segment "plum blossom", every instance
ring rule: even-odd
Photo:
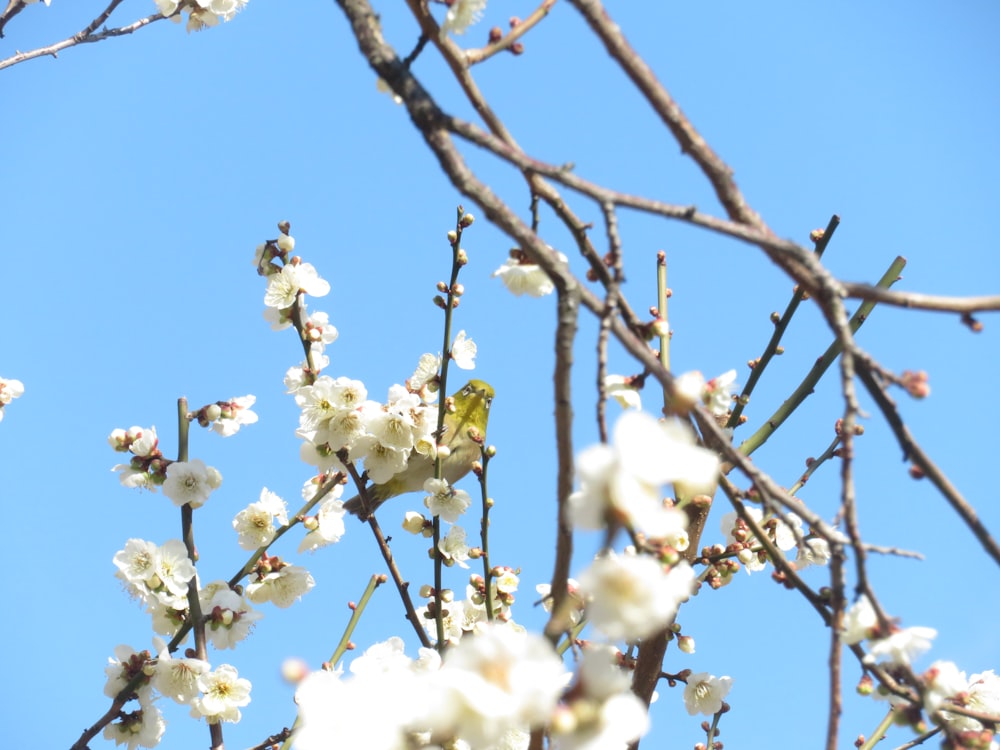
[[[13,399],[21,397],[24,391],[23,383],[20,380],[0,378],[0,421],[2,421],[4,414],[4,407],[10,403]]]
[[[320,277],[317,270],[311,263],[289,263],[283,266],[280,273],[269,275],[264,301],[266,306],[280,310],[288,308],[295,304],[300,291],[315,297],[322,297],[329,293],[330,289],[329,283]]]
[[[686,517],[677,510],[664,507],[660,493],[662,485],[672,482],[682,483],[691,489],[710,489],[716,478],[719,460],[712,452],[694,445],[693,437],[684,425],[673,421],[661,423],[649,415],[635,410],[628,410],[621,415],[614,427],[611,445],[599,444],[586,449],[577,458],[577,472],[580,478],[580,488],[570,496],[570,513],[574,524],[583,529],[604,529],[610,514],[619,515],[651,537],[658,539],[680,536],[686,528]]]
[[[537,727],[546,723],[570,677],[551,644],[540,635],[517,632],[504,625],[483,626],[475,638],[464,638],[446,653],[441,669],[431,675],[433,683],[426,720],[432,731],[455,734],[475,747],[489,747],[509,730]]]
[[[689,675],[683,696],[686,709],[689,715],[695,715],[699,713],[710,716],[719,712],[722,708],[723,700],[730,691],[732,684],[732,680],[729,676],[717,677],[704,672]]]
[[[641,396],[634,384],[636,378],[612,374],[605,377],[604,386],[607,396],[616,400],[623,409],[641,409]]]
[[[632,555],[621,556],[610,553],[597,559],[580,577],[580,587],[586,599],[588,617],[595,626],[611,639],[633,640],[649,636],[667,625],[674,616],[680,604],[695,591],[695,572],[685,560],[668,571],[659,562],[648,556]]]
[[[242,426],[257,423],[258,415],[250,409],[256,401],[256,397],[252,395],[247,395],[242,397],[235,397],[226,402],[219,402],[220,412],[219,417],[212,422],[212,430],[224,437],[229,437],[236,434]]]
[[[171,463],[166,470],[166,479],[163,484],[164,494],[168,497],[178,506],[189,505],[193,508],[201,507],[207,500],[211,492],[219,487],[222,481],[222,476],[215,468],[207,466],[200,458],[185,462],[179,461]]]
[[[287,608],[313,588],[315,582],[308,570],[300,566],[282,563],[274,566],[274,569],[255,579],[246,586],[246,595],[249,600],[258,604],[269,601],[280,608]]]
[[[578,676],[578,687],[569,693],[572,698],[558,707],[551,722],[554,746],[560,750],[602,750],[606,748],[623,748],[646,733],[649,727],[649,720],[645,706],[630,690],[630,677],[618,664],[619,651],[613,647],[592,644],[584,648]]]
[[[424,503],[432,515],[437,516],[450,523],[456,523],[460,515],[466,511],[471,505],[471,498],[466,491],[451,487],[445,479],[431,479],[426,480],[423,488],[425,492],[430,493],[424,498]]]
[[[140,703],[140,708],[134,711],[120,713],[118,719],[104,727],[102,735],[104,739],[115,742],[116,746],[126,745],[129,750],[134,750],[138,748],[152,748],[158,745],[165,731],[166,723],[159,709],[152,702]]]
[[[445,537],[441,539],[438,545],[438,549],[446,565],[457,564],[464,569],[469,567],[465,561],[469,559],[469,548],[466,542],[466,533],[460,526],[452,526]]]
[[[342,499],[343,485],[336,485],[322,501],[315,516],[306,519],[305,525],[308,531],[299,546],[298,552],[313,551],[321,547],[338,542],[346,531],[344,519],[346,513]],[[306,487],[312,486],[310,481]]]
[[[196,658],[174,658],[170,653],[166,643],[161,639],[155,637],[153,642],[157,644],[159,653],[153,673],[152,684],[160,694],[168,697],[181,704],[189,704],[199,695],[198,678],[211,670],[210,663]]]
[[[461,329],[455,337],[450,353],[451,358],[457,367],[464,370],[472,370],[475,366],[475,359],[477,352],[477,346],[471,338],[468,338],[465,331]]]
[[[197,679],[197,685],[202,694],[191,702],[191,715],[196,718],[204,718],[211,724],[221,722],[238,722],[241,717],[240,707],[246,706],[250,701],[251,684],[249,680],[239,677],[236,668],[227,664],[222,664],[213,671],[200,675]]]
[[[881,662],[888,662],[901,665],[910,665],[916,657],[930,649],[932,640],[936,637],[937,631],[932,628],[920,626],[914,626],[898,630],[885,638],[870,641],[869,648],[870,656]]]
[[[511,251],[510,256],[500,268],[493,272],[492,277],[499,277],[509,291],[518,296],[525,294],[538,298],[552,293],[556,287],[542,268],[538,265],[530,262],[522,251],[516,249]],[[567,263],[568,259],[564,254],[554,251],[561,263]]]
[[[244,550],[254,550],[268,545],[272,540],[277,530],[274,525],[275,520],[283,526],[288,524],[287,506],[279,496],[264,487],[261,492],[259,500],[251,504],[237,514],[232,523],[233,527],[238,533],[238,543]]]
[[[480,19],[485,8],[487,0],[453,0],[448,10],[443,24],[440,29],[440,35],[442,39],[450,32],[457,34],[464,34],[468,27]]]
[[[217,649],[235,648],[236,644],[247,637],[254,624],[262,615],[251,608],[240,595],[230,589],[225,581],[220,581],[205,587],[200,593],[203,612],[208,618],[206,635]]]

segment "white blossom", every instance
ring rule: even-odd
[[[633,379],[620,375],[606,375],[604,382],[604,386],[607,396],[616,400],[622,408],[629,409],[641,409],[641,397],[639,391],[633,386]]]
[[[313,588],[315,582],[308,570],[300,566],[292,565],[284,565],[279,569],[268,573],[261,579],[254,580],[246,586],[246,595],[249,600],[255,603],[271,602],[280,608],[287,608]]]
[[[693,593],[695,584],[695,573],[687,562],[682,562],[666,572],[661,564],[648,556],[628,555],[622,556],[610,553],[597,559],[580,577],[580,587],[586,598],[588,618],[599,630],[612,639],[633,640],[651,635],[668,624],[675,614],[679,605]]]
[[[181,704],[189,704],[199,695],[198,678],[211,670],[209,662],[195,658],[174,658],[170,653],[165,643],[160,639],[153,639],[159,642],[159,654],[153,674],[152,681],[153,685],[159,693]]]
[[[460,526],[452,526],[445,537],[440,540],[438,548],[442,558],[447,564],[456,563],[463,568],[469,567],[465,561],[469,559],[469,548],[466,542],[466,533]]]
[[[445,20],[440,29],[440,34],[442,39],[450,32],[458,34],[464,34],[468,27],[480,19],[485,8],[487,0],[454,0],[447,12]]]
[[[528,262],[520,251],[512,251],[511,255],[500,268],[493,272],[492,277],[499,277],[509,291],[518,296],[525,294],[538,298],[552,293],[556,287],[542,268],[536,264]],[[568,259],[564,254],[556,252],[557,256],[562,263],[567,263]]]
[[[330,290],[330,284],[322,279],[313,265],[309,263],[289,263],[282,267],[281,272],[268,277],[268,284],[264,301],[266,306],[281,310],[291,307],[296,301],[298,293],[302,291],[312,296],[319,297],[325,296]]]
[[[604,529],[611,514],[619,514],[652,538],[662,539],[671,536],[680,536],[686,527],[686,517],[678,511],[664,507],[660,493],[662,485],[670,482],[683,483],[691,488],[709,488],[714,483],[718,469],[718,459],[714,454],[693,444],[693,437],[683,425],[673,421],[662,423],[639,411],[629,410],[621,415],[614,427],[612,445],[598,444],[584,450],[577,458],[577,472],[580,478],[580,488],[570,496],[570,516],[577,527],[588,529]]]
[[[249,408],[256,402],[256,397],[252,395],[247,395],[242,397],[235,397],[221,406],[221,416],[212,423],[212,429],[223,437],[228,437],[237,433],[242,426],[257,423],[258,415]]]
[[[221,474],[215,469],[206,465],[199,458],[185,462],[178,461],[170,464],[166,470],[166,479],[163,484],[163,492],[168,497],[178,506],[189,505],[193,508],[201,507],[207,500],[211,492],[220,486],[222,481]]]
[[[206,635],[217,649],[235,648],[236,644],[246,638],[256,622],[262,615],[251,608],[240,595],[230,589],[225,582],[218,582],[213,586],[206,586],[200,593],[203,613],[209,618],[206,628]]]
[[[699,713],[710,716],[719,712],[722,708],[723,700],[731,689],[732,680],[729,676],[717,677],[704,672],[689,675],[683,696],[686,709],[691,716]]]
[[[166,723],[159,709],[152,702],[148,701],[144,703],[140,702],[140,708],[131,712],[122,712],[117,720],[105,726],[102,735],[106,740],[115,742],[116,746],[124,745],[130,750],[138,748],[152,748],[158,745],[165,731]]]
[[[231,523],[238,534],[238,545],[245,550],[254,550],[269,545],[277,530],[273,523],[276,519],[281,526],[288,524],[287,507],[284,501],[276,494],[264,487],[261,492],[259,500],[251,504],[237,514]]]
[[[430,493],[424,498],[424,503],[432,515],[437,516],[450,523],[456,523],[460,515],[466,511],[471,505],[471,498],[467,492],[450,486],[445,479],[431,479],[426,480],[423,488],[425,492]]]
[[[466,370],[472,370],[475,366],[475,359],[477,352],[477,346],[471,338],[467,338],[466,332],[462,329],[456,336],[453,343],[450,354],[455,365],[461,369]]]
[[[484,626],[475,638],[466,638],[446,652],[441,669],[433,674],[434,686],[426,719],[430,729],[436,732],[456,734],[475,748],[490,746],[511,729],[534,728],[545,723],[567,683],[568,676],[562,663],[549,642],[539,635],[517,633],[505,625]]]
[[[228,722],[238,722],[241,717],[240,707],[246,706],[250,701],[251,684],[249,680],[239,677],[236,668],[227,664],[222,664],[213,671],[200,675],[197,680],[198,687],[202,694],[192,701],[191,713],[195,718],[204,717],[209,723]]]
[[[869,645],[870,656],[881,662],[888,662],[901,665],[910,665],[916,657],[930,649],[932,640],[936,637],[937,631],[931,627],[915,626],[902,629],[891,634],[887,637],[871,641]]]
[[[333,489],[322,501],[314,518],[314,524],[306,525],[309,530],[298,547],[300,553],[307,550],[312,551],[324,546],[338,542],[343,536],[346,531],[344,519],[346,513],[341,497],[343,490],[343,485],[336,485]]]

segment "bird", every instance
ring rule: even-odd
[[[451,485],[467,475],[481,456],[481,445],[485,439],[490,408],[495,394],[493,387],[485,381],[474,379],[468,382],[450,398],[455,408],[446,412],[443,422],[443,433],[438,440],[438,445],[448,447],[448,455],[441,460],[441,476]],[[386,482],[372,485],[367,490],[367,507],[359,494],[344,503],[344,509],[364,520],[388,499],[407,493],[422,490],[427,479],[433,478],[435,465],[432,457],[411,451],[406,467]]]

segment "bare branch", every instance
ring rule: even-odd
[[[157,21],[163,20],[166,16],[158,13],[136,21],[128,25],[111,29],[105,28],[99,32],[95,30],[104,23],[111,14],[123,0],[113,0],[104,11],[81,31],[66,39],[48,46],[39,48],[26,52],[20,52],[8,58],[0,60],[0,70],[31,59],[50,55],[58,58],[58,53],[65,49],[81,44],[95,43],[110,38],[131,34],[141,28]]]
[[[969,297],[954,297],[922,294],[913,292],[895,291],[857,282],[843,282],[842,285],[847,297],[875,301],[906,308],[963,313],[969,313],[989,311],[1000,311],[1000,295]]]

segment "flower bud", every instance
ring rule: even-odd
[[[410,511],[405,514],[402,526],[404,530],[412,534],[419,534],[423,532],[425,523],[425,519],[423,515],[415,511]]]

